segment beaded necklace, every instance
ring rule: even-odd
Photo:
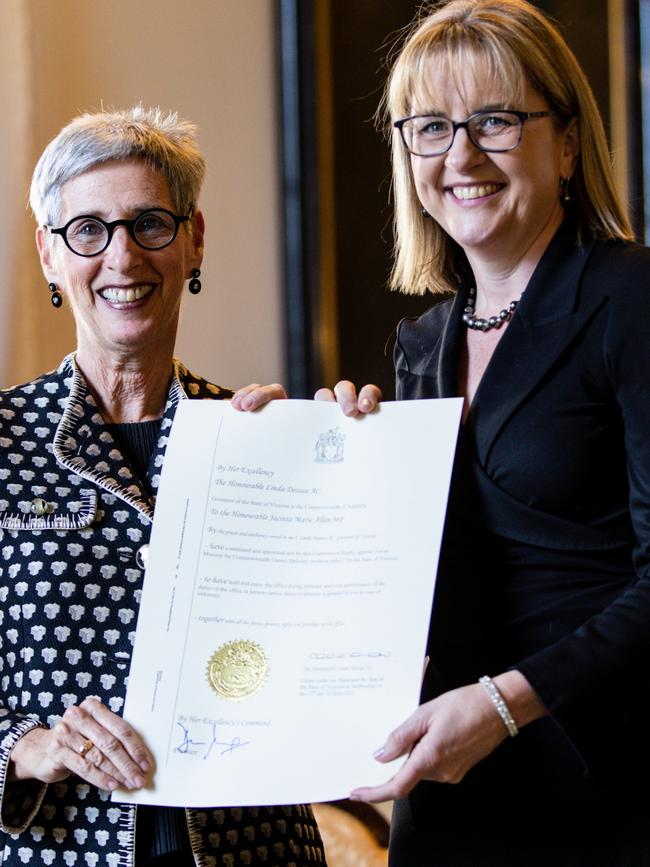
[[[473,286],[469,291],[466,305],[462,318],[467,327],[472,329],[479,330],[484,332],[496,328],[500,328],[503,324],[511,319],[513,314],[516,309],[520,299],[511,301],[509,305],[497,314],[486,319],[476,317],[474,313],[476,300],[476,290]]]

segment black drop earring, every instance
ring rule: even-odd
[[[572,201],[572,197],[569,188],[570,178],[560,177],[560,200],[564,206]]]
[[[200,269],[196,268],[192,270],[191,275],[192,278],[189,283],[189,291],[191,294],[196,295],[200,293],[202,286],[200,279]]]
[[[52,305],[56,308],[61,308],[63,301],[62,296],[58,290],[57,286],[53,283],[49,283],[48,287],[51,293],[51,301]]]
[[[421,208],[421,213],[422,215],[425,219],[430,218],[430,214],[429,213],[423,205]]]

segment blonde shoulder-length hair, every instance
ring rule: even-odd
[[[520,107],[526,81],[545,99],[559,128],[564,130],[574,117],[578,121],[581,146],[571,187],[581,236],[602,239],[633,239],[633,231],[615,188],[604,128],[591,88],[573,53],[554,26],[526,0],[451,0],[419,20],[408,35],[392,68],[384,97],[383,109],[390,126],[396,119],[430,110],[432,97],[427,82],[431,68],[449,78],[462,94],[468,78],[497,92],[514,107]],[[462,250],[436,222],[425,215],[416,194],[410,158],[397,129],[392,129],[392,142],[395,248],[396,254],[390,287],[409,294],[439,293],[456,290],[467,261]]]

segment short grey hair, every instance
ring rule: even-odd
[[[69,180],[80,175],[98,165],[113,160],[139,158],[159,171],[167,179],[174,208],[182,215],[195,212],[205,171],[205,162],[196,142],[196,125],[178,117],[177,113],[137,105],[125,110],[109,110],[79,115],[66,125],[46,147],[35,168],[30,189],[30,206],[39,225],[58,225],[61,213],[60,189]]]

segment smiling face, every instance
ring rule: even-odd
[[[453,145],[447,153],[433,157],[411,156],[411,167],[418,198],[431,217],[462,247],[474,266],[484,257],[492,260],[517,261],[541,239],[549,239],[564,217],[559,192],[560,177],[571,177],[578,149],[577,130],[574,124],[565,130],[558,130],[552,117],[527,119],[519,147],[504,153],[487,153],[480,150],[469,140],[465,129],[457,130]],[[435,94],[435,105],[415,105],[413,113],[430,113],[444,116],[458,122],[480,110],[513,109],[532,112],[549,110],[544,100],[527,81],[522,89],[521,104],[514,105],[488,85],[479,86],[480,76],[473,73],[458,82],[443,72],[432,72],[427,88],[428,93]]]
[[[53,235],[41,227],[37,231],[37,244],[46,278],[57,285],[69,303],[75,317],[80,355],[101,351],[110,355],[128,356],[143,353],[161,356],[161,361],[171,357],[175,340],[182,289],[193,268],[200,267],[203,251],[203,217],[198,211],[189,222],[182,224],[174,241],[161,250],[146,250],[137,245],[122,226],[116,228],[109,246],[104,252],[89,258],[78,256],[66,247],[62,237]],[[165,176],[139,159],[109,161],[65,182],[61,191],[60,226],[80,215],[98,216],[107,222],[119,219],[131,219],[147,209],[163,208],[176,213]]]

